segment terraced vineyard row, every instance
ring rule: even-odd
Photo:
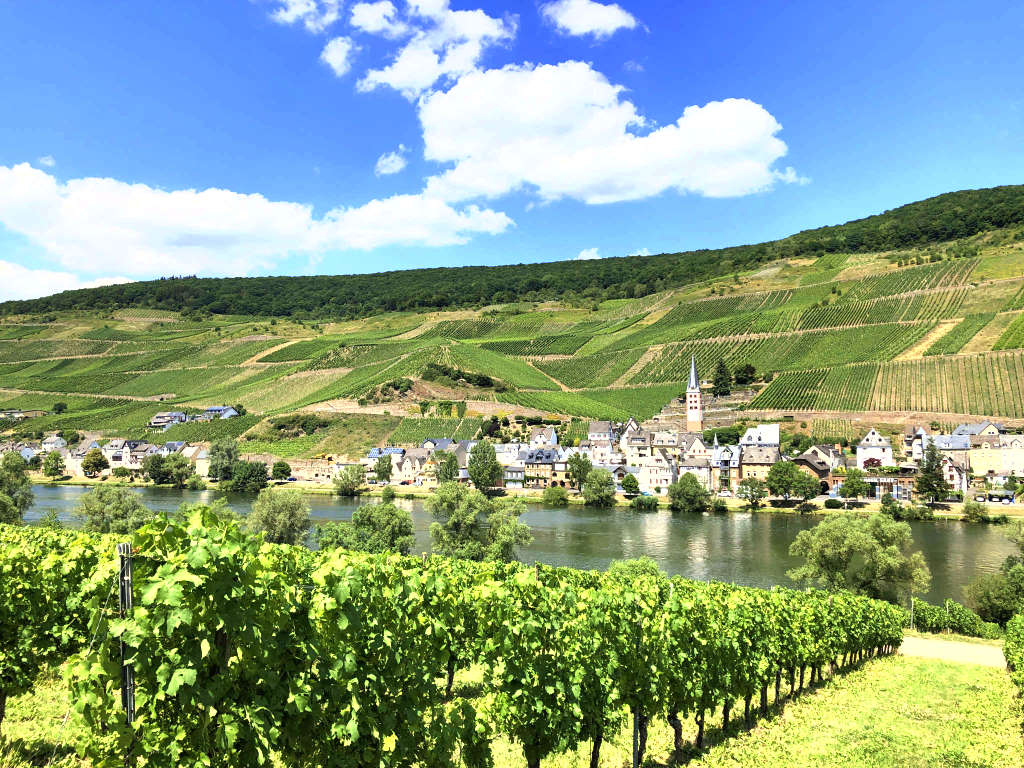
[[[800,317],[798,326],[801,330],[903,321],[934,320],[956,316],[967,294],[967,288],[956,288],[908,297],[893,297],[864,301],[838,301],[823,307],[817,306],[806,310]]]
[[[558,389],[557,384],[541,372],[524,361],[508,357],[472,344],[456,343],[448,348],[453,365],[464,370],[479,372],[499,379],[515,387],[548,390]]]
[[[835,368],[793,372],[781,374],[751,402],[750,407],[756,409],[808,410],[859,410],[865,408],[869,402],[878,371],[878,364],[871,363]]]
[[[918,411],[972,414],[1024,418],[1024,353],[1013,352],[1008,354],[927,358],[865,366],[853,365],[831,370],[803,371],[781,374],[750,403],[751,409]],[[872,382],[871,371],[876,372]]]
[[[541,336],[531,339],[522,339],[484,342],[480,346],[486,349],[505,355],[525,357],[544,355],[572,355],[590,340],[591,336],[582,334],[567,334],[552,336]]]
[[[960,259],[919,266],[902,268],[884,274],[871,276],[841,283],[846,298],[853,300],[862,300],[907,293],[914,291],[965,285],[978,263],[977,259]]]
[[[563,392],[511,391],[496,394],[498,401],[535,409],[546,412],[577,415],[593,419],[624,421],[632,415],[627,409],[615,405],[611,405],[576,392]]]
[[[825,332],[811,332],[753,339],[696,342],[668,345],[649,363],[631,377],[630,383],[639,384],[687,380],[691,355],[696,356],[699,369],[709,375],[720,358],[732,367],[750,362],[759,371],[800,370],[862,362],[890,360],[929,332],[933,325],[928,323],[864,326]]]
[[[77,339],[64,339],[62,340],[44,340],[16,342],[12,340],[0,342],[0,363],[24,361],[47,358],[66,357],[72,357],[82,355],[98,355],[110,351],[114,345],[110,342],[96,341]]]
[[[536,364],[539,369],[571,388],[599,387],[611,384],[627,371],[643,355],[643,350],[638,348],[619,352],[609,352],[560,360],[540,361]]]
[[[968,315],[925,350],[924,356],[948,355],[957,353],[983,328],[994,319],[995,313]]]
[[[424,441],[431,438],[466,439],[472,439],[478,431],[481,423],[480,418],[430,418],[409,417],[403,418],[397,429],[389,436],[388,443],[392,445],[419,445]]]
[[[1024,347],[1024,313],[1015,318],[1011,324],[1005,329],[993,347],[994,350],[1017,349]]]

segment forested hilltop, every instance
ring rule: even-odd
[[[369,316],[380,312],[473,307],[514,302],[587,299],[596,301],[640,297],[742,271],[784,258],[819,257],[828,253],[864,253],[915,248],[954,240],[1024,222],[1024,185],[948,193],[845,224],[808,230],[777,241],[719,249],[654,255],[490,267],[432,268],[361,275],[235,278],[172,278],[64,292],[37,300],[0,303],[0,315],[76,310],[111,310],[134,307],[181,311],[203,311],[221,315],[300,316],[345,319]]]

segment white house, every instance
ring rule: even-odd
[[[891,441],[876,430],[872,428],[857,446],[857,466],[860,470],[865,468],[865,463],[876,459],[880,466],[893,466],[894,462]]]
[[[780,445],[780,429],[778,424],[766,424],[747,428],[739,442],[740,446],[777,447]]]
[[[59,450],[67,447],[67,441],[55,434],[46,437],[41,444],[41,452],[46,453]]]
[[[540,448],[553,447],[558,445],[558,437],[554,428],[537,426],[532,428],[530,434],[530,448]]]
[[[615,438],[615,434],[611,421],[592,421],[589,423],[587,439],[592,443],[599,441],[613,442]]]

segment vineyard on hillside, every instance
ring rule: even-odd
[[[853,365],[827,370],[804,371],[781,374],[749,404],[752,409],[819,410],[855,411],[862,410],[943,412],[1024,418],[1024,353],[1013,352],[996,355],[940,357],[885,363],[868,366]]]
[[[271,545],[206,510],[181,518],[162,518],[132,535],[134,610],[119,619],[114,539],[66,531],[0,526],[0,558],[8,588],[0,623],[0,659],[0,699],[29,691],[43,666],[65,662],[82,743],[75,745],[98,766],[141,764],[162,768],[195,765],[308,766],[492,765],[491,742],[499,738],[520,744],[529,768],[586,742],[598,763],[602,739],[631,711],[644,734],[654,718],[697,717],[696,749],[703,747],[704,716],[723,706],[748,728],[786,693],[848,670],[864,659],[897,650],[906,612],[893,605],[851,595],[777,588],[769,591],[641,573],[600,572],[430,557],[415,558]],[[455,677],[472,667],[483,673],[478,693],[451,686]],[[125,642],[133,681],[130,695],[122,696],[120,642]]]

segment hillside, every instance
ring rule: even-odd
[[[947,193],[842,225],[809,230],[777,241],[720,249],[656,255],[492,267],[443,268],[342,276],[233,278],[219,279],[173,278],[71,291],[36,300],[0,303],[0,315],[68,310],[106,310],[137,307],[282,317],[301,314],[315,317],[344,318],[364,317],[386,311],[460,308],[521,301],[545,301],[584,297],[590,300],[634,298],[692,284],[781,259],[812,257],[838,253],[856,254],[922,247],[971,236],[984,231],[1024,223],[1024,185]]]
[[[472,310],[382,313],[368,318],[339,321],[243,315],[209,315],[148,308],[52,311],[7,316],[0,325],[0,409],[52,409],[60,401],[68,410],[0,426],[20,433],[70,428],[103,436],[141,437],[153,412],[228,403],[244,405],[250,414],[230,421],[174,427],[163,439],[202,440],[249,431],[247,450],[295,457],[355,451],[387,441],[416,441],[427,434],[472,438],[484,417],[513,413],[616,419],[652,417],[684,389],[691,354],[696,357],[702,377],[709,380],[719,359],[733,370],[750,363],[757,377],[747,394],[707,405],[711,423],[726,423],[740,413],[753,418],[792,418],[831,438],[869,420],[891,423],[917,418],[947,423],[970,416],[1024,421],[1024,226],[1017,224],[953,240],[897,250],[842,252],[778,259],[697,284],[636,298],[595,301],[588,307],[553,301],[498,304]],[[302,409],[314,409],[327,422],[310,435],[260,421]]]

